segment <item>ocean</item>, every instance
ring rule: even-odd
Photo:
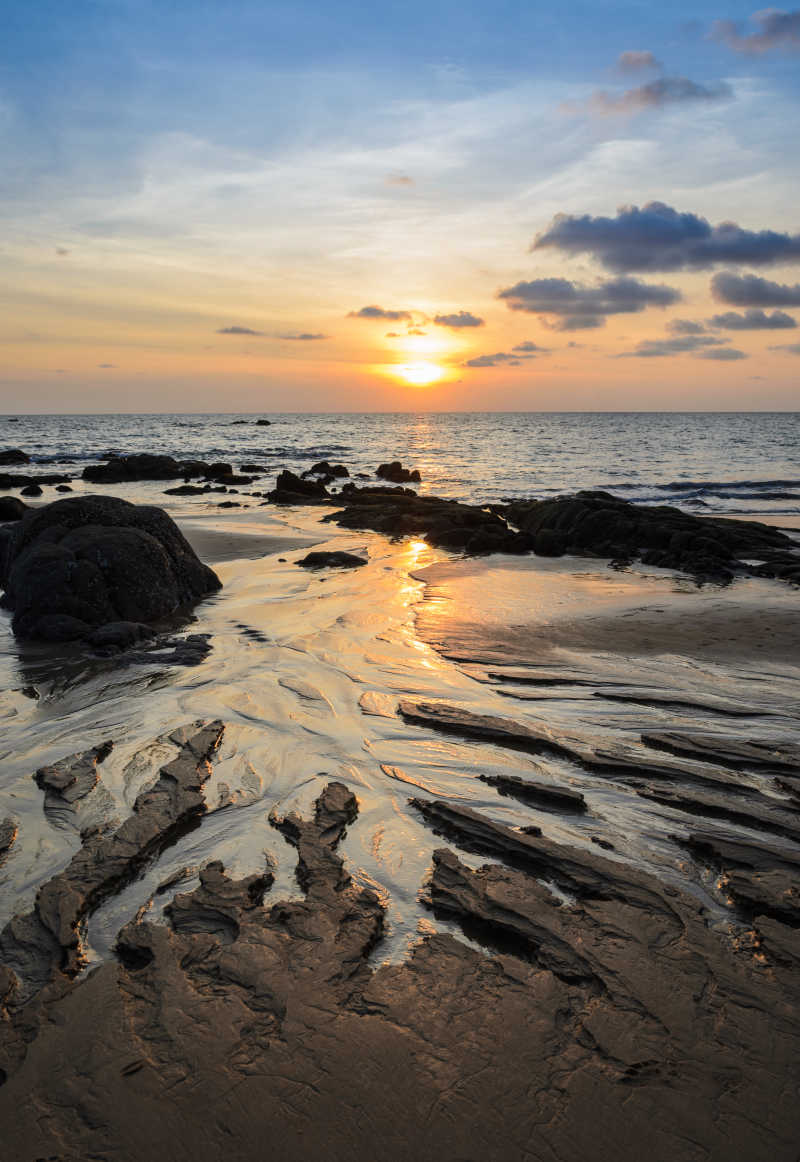
[[[266,414],[270,427],[256,425],[257,415],[203,414],[147,415],[31,415],[0,418],[0,447],[20,447],[49,470],[79,474],[86,463],[111,453],[156,452],[187,458],[263,463],[273,473],[285,467],[300,472],[321,458],[345,463],[351,472],[373,472],[380,462],[397,458],[422,472],[421,492],[489,503],[505,497],[546,497],[582,489],[602,488],[634,502],[674,504],[698,513],[800,514],[800,413],[502,413]],[[158,489],[144,489],[154,497]]]

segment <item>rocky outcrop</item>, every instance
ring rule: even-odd
[[[134,481],[184,479],[199,477],[226,484],[246,484],[252,481],[252,476],[234,474],[232,464],[225,462],[208,463],[198,460],[178,460],[168,455],[143,453],[124,456],[113,456],[105,463],[89,465],[83,471],[83,478],[93,483],[111,484]]]
[[[266,494],[270,502],[277,504],[317,504],[330,502],[330,496],[324,483],[320,481],[305,479],[288,470],[283,470],[278,474],[275,488]]]
[[[533,550],[540,555],[559,556],[565,553],[604,557],[625,561],[640,559],[647,565],[679,569],[695,575],[723,580],[731,578],[742,557],[775,560],[778,576],[800,570],[800,557],[794,556],[782,561],[782,554],[795,547],[790,538],[770,526],[724,518],[697,517],[671,506],[647,506],[630,503],[603,491],[581,491],[574,495],[545,500],[517,501],[493,508],[531,538]]]
[[[9,449],[0,452],[0,465],[6,466],[11,465],[26,464],[30,463],[30,457],[20,449]]]
[[[378,478],[384,479],[394,483],[401,483],[420,482],[422,478],[418,469],[410,470],[402,465],[401,461],[397,460],[387,463],[383,463],[378,466],[375,473]]]
[[[14,612],[12,627],[18,637],[65,641],[89,638],[102,627],[121,622],[151,625],[166,621],[221,587],[214,572],[201,563],[171,518],[163,510],[148,506],[137,506],[117,498],[90,496],[60,500],[31,512],[15,525],[7,547],[1,582],[5,589],[3,605]]]

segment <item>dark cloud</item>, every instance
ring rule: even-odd
[[[548,228],[535,238],[530,250],[556,249],[569,254],[589,253],[610,271],[668,271],[684,269],[708,269],[720,263],[744,263],[759,265],[800,260],[800,234],[791,235],[770,230],[750,231],[728,221],[712,226],[705,218],[689,212],[681,213],[661,202],[651,202],[642,206],[623,206],[614,217],[558,214]]]
[[[383,319],[391,321],[395,321],[412,318],[411,312],[404,310],[388,310],[374,305],[370,305],[349,313],[348,317],[366,319]]]
[[[709,321],[709,325],[719,329],[744,331],[749,330],[765,330],[788,329],[796,328],[797,324],[795,320],[783,311],[777,310],[769,314],[760,309],[750,308],[742,314],[732,311],[713,316]]]
[[[467,311],[462,310],[453,314],[441,314],[434,316],[433,322],[438,325],[456,329],[463,328],[470,328],[483,326],[485,321],[481,318]]]
[[[659,78],[653,81],[619,93],[596,91],[585,103],[565,105],[567,111],[586,111],[603,115],[630,115],[650,109],[658,109],[669,105],[716,101],[732,97],[730,86],[722,82],[712,87],[708,87],[681,76]]]
[[[757,27],[759,31],[743,34],[736,23],[730,20],[716,21],[712,27],[711,38],[721,42],[737,52],[753,55],[759,55],[776,48],[791,51],[800,51],[800,10],[787,11],[769,8],[755,13],[751,16],[751,20]]]
[[[328,338],[327,335],[320,333],[297,333],[293,334],[282,334],[278,337],[283,340],[298,341],[313,341],[324,340]]]
[[[701,351],[697,356],[701,358],[722,361],[733,361],[748,358],[747,353],[735,348],[723,347]]]
[[[385,179],[385,184],[393,186],[411,186],[415,184],[414,179],[407,175],[401,174],[388,174]]]
[[[245,327],[235,325],[220,329],[215,333],[226,335],[253,336],[261,336],[265,333]]]
[[[714,298],[721,302],[740,307],[800,307],[800,284],[782,284],[751,274],[740,276],[726,270],[717,274],[711,279],[711,288]]]
[[[632,75],[650,71],[658,71],[663,67],[651,51],[629,50],[620,53],[616,63],[616,71],[622,75]]]
[[[532,341],[525,341],[516,345],[512,349],[513,352],[520,354],[526,354],[536,352],[544,352],[548,349],[543,348]]]
[[[502,352],[498,352],[493,354],[488,354],[476,357],[465,362],[464,366],[474,368],[489,368],[501,365],[512,366],[519,366],[521,362],[520,358],[512,353]]]
[[[702,322],[685,319],[673,319],[667,323],[667,330],[676,335],[700,335],[705,333],[706,328]]]
[[[622,357],[632,357],[651,358],[672,356],[677,354],[702,352],[705,348],[720,346],[726,341],[712,336],[694,335],[685,335],[668,338],[640,341],[632,352],[624,352]]]
[[[649,306],[667,307],[681,300],[681,292],[665,285],[652,286],[627,276],[598,282],[596,286],[586,286],[561,278],[547,278],[518,283],[499,292],[498,297],[505,300],[510,309],[554,316],[556,321],[548,324],[554,329],[565,331],[589,329],[604,325],[606,316],[641,312]]]
[[[800,343],[795,344],[781,345],[772,346],[768,349],[772,351],[780,351],[789,353],[800,356]]]

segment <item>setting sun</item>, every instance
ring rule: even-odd
[[[427,386],[440,380],[444,373],[443,369],[437,364],[429,362],[417,362],[400,366],[395,369],[397,375],[409,384],[416,386]]]

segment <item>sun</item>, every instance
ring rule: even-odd
[[[427,386],[439,381],[445,372],[441,366],[431,362],[417,362],[396,366],[393,370],[396,375],[407,383],[414,386]]]

